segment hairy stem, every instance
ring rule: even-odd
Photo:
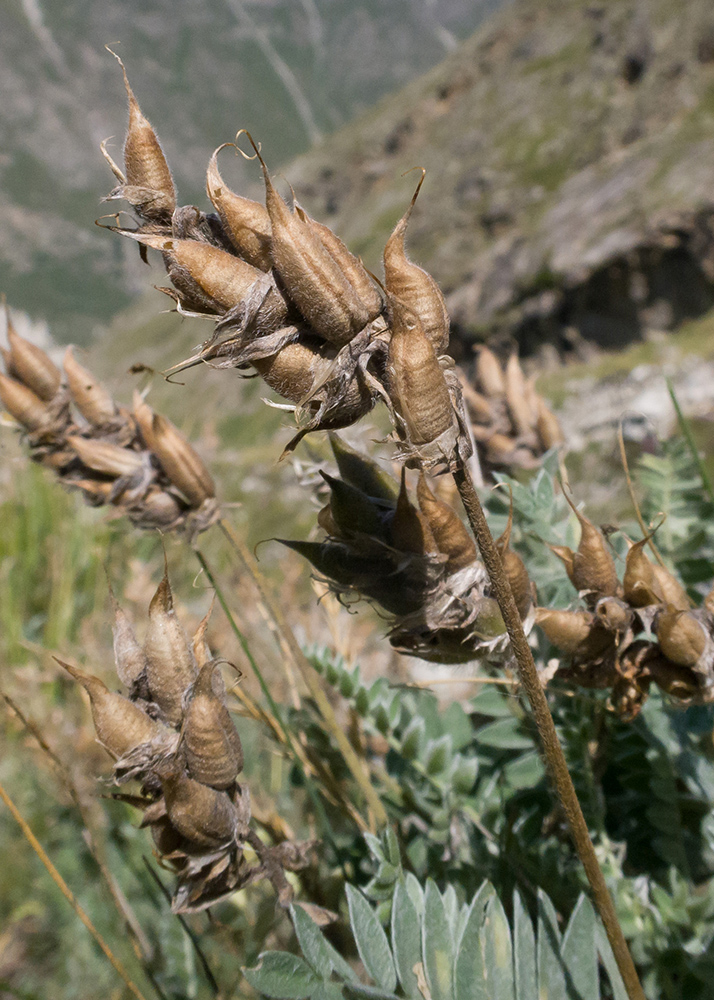
[[[551,778],[568,822],[574,845],[584,867],[599,914],[602,920],[630,1000],[646,1000],[591,840],[557,735],[555,727],[509,583],[477,493],[468,471],[463,467],[452,474],[478,545],[509,635],[521,682],[528,696]]]

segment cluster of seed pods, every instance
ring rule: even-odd
[[[125,612],[114,600],[114,649],[117,674],[127,694],[110,691],[102,680],[65,663],[61,664],[88,693],[98,741],[114,759],[113,778],[118,785],[133,779],[141,784],[140,795],[115,795],[143,811],[142,826],[150,828],[159,860],[176,873],[177,881],[172,903],[175,912],[194,912],[205,908],[246,885],[266,876],[272,881],[282,902],[288,902],[291,891],[283,873],[286,867],[297,868],[305,864],[304,851],[299,843],[266,847],[250,826],[251,813],[248,789],[237,781],[244,762],[241,742],[228,708],[223,679],[206,641],[207,614],[190,641],[175,613],[169,580],[165,574],[151,602],[144,641],[141,645]],[[258,856],[258,863],[249,864],[242,851],[247,842]]]
[[[484,472],[511,467],[530,469],[537,467],[541,456],[551,448],[563,443],[564,437],[556,416],[535,389],[534,378],[526,379],[516,353],[511,353],[504,365],[487,346],[478,346],[472,378],[462,376],[463,395],[479,457]]]
[[[103,385],[75,359],[70,347],[65,353],[62,372],[42,349],[21,337],[14,328],[7,313],[8,348],[2,350],[7,374],[0,374],[0,401],[13,418],[25,429],[32,459],[53,470],[64,485],[80,490],[90,505],[112,504],[140,527],[187,531],[190,535],[205,529],[217,519],[219,512],[213,479],[192,446],[171,422],[156,412],[137,394],[131,412],[117,404]]]
[[[263,169],[265,205],[234,193],[224,183],[218,169],[219,146],[210,159],[205,183],[214,211],[208,214],[193,206],[178,206],[173,178],[154,131],[141,111],[124,72],[130,110],[123,169],[102,149],[119,183],[108,197],[131,204],[137,227],[107,226],[139,243],[143,255],[149,247],[161,253],[172,287],[164,288],[182,314],[212,317],[216,324],[212,335],[194,356],[170,369],[174,373],[202,362],[258,375],[294,407],[300,429],[286,448],[289,452],[310,431],[346,427],[366,415],[380,398],[389,406],[404,459],[428,467],[454,467],[471,453],[459,380],[448,355],[449,322],[443,296],[434,279],[406,257],[404,242],[407,224],[424,177],[384,249],[384,284],[380,284],[329,228],[312,219],[295,200],[292,210],[276,190],[257,144],[246,134]]]
[[[611,689],[610,705],[627,719],[638,714],[653,682],[668,694],[685,703],[714,702],[714,587],[706,596],[701,607],[695,609],[681,583],[664,566],[650,560],[645,550],[652,536],[635,543],[629,541],[623,577],[620,582],[613,556],[601,531],[573,506],[582,531],[577,551],[563,546],[550,546],[564,564],[570,581],[578,591],[583,606],[573,610],[535,609],[535,621],[553,645],[570,661],[559,667],[556,676],[585,687]]]
[[[416,486],[416,501],[409,495],[404,467],[400,484],[371,459],[354,451],[333,433],[331,441],[339,476],[320,473],[329,491],[329,501],[318,514],[318,523],[327,536],[321,541],[281,541],[308,559],[317,572],[341,598],[366,598],[385,613],[390,623],[389,638],[393,646],[404,653],[440,663],[461,663],[480,658],[502,665],[510,656],[505,626],[473,539],[455,511],[434,493],[422,471]],[[509,548],[510,524],[497,543],[525,626],[529,629],[533,621],[531,586],[523,561]]]

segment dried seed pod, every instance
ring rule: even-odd
[[[84,496],[86,502],[93,506],[100,506],[111,502],[114,485],[114,481],[85,479],[80,480],[76,479],[70,479],[66,481],[66,485],[81,490]]]
[[[144,651],[137,639],[130,621],[128,617],[117,601],[111,588],[110,596],[114,611],[113,638],[113,644],[115,663],[118,677],[126,687],[131,689],[136,687],[146,675],[147,662]]]
[[[512,353],[509,357],[505,367],[504,379],[507,405],[512,423],[517,435],[526,436],[532,432],[533,426],[531,411],[528,398],[525,379],[519,362],[517,353]]]
[[[170,170],[157,136],[152,127],[141,111],[129,83],[123,61],[110,50],[122,68],[128,101],[129,121],[124,147],[124,161],[125,177],[119,172],[118,176],[122,184],[110,197],[124,197],[147,220],[162,222],[168,221],[176,206],[176,192]],[[110,163],[116,173],[115,166]]]
[[[228,788],[234,783],[243,765],[243,754],[240,740],[232,719],[222,700],[214,692],[214,673],[217,665],[209,661],[202,668],[195,683],[185,712],[181,740],[189,777],[215,788]]]
[[[683,701],[687,701],[701,694],[700,680],[699,676],[691,670],[681,665],[676,664],[662,657],[650,657],[647,666],[652,679],[666,693]]]
[[[144,650],[147,661],[147,681],[152,698],[161,709],[168,722],[175,726],[181,723],[182,715],[182,703],[184,692],[197,676],[197,669],[194,657],[186,635],[175,613],[168,576],[166,572],[150,604],[149,611],[149,622],[144,644]]]
[[[265,277],[262,272],[237,256],[210,244],[188,239],[178,239],[127,230],[117,229],[121,234],[134,239],[143,245],[158,250],[163,254],[171,281],[178,290],[181,304],[190,310],[222,314],[241,304],[256,281]],[[287,314],[287,306],[281,296],[270,296],[271,317],[265,317],[266,328],[277,329],[284,324]]]
[[[61,382],[61,373],[44,350],[20,336],[15,330],[10,320],[9,313],[6,306],[7,334],[10,349],[7,360],[8,372],[21,382],[43,401],[48,402],[54,398],[59,390]]]
[[[519,555],[510,549],[510,541],[513,519],[513,499],[511,493],[511,498],[508,521],[505,529],[501,536],[496,540],[496,546],[499,552],[505,573],[510,585],[517,608],[522,619],[527,615],[532,603],[531,583],[525,565]]]
[[[336,434],[330,432],[328,436],[341,477],[347,482],[369,496],[395,503],[399,494],[399,484],[370,458],[357,452],[348,445]]]
[[[215,497],[215,485],[210,474],[195,450],[184,435],[166,418],[152,410],[139,395],[135,393],[134,402],[134,415],[146,445],[156,457],[172,484],[184,495],[192,507],[197,508],[207,499]]]
[[[506,633],[506,627],[497,601],[492,598],[484,597],[479,601],[478,610],[473,623],[473,630],[480,637],[487,640],[493,639]]]
[[[706,595],[704,599],[704,607],[714,616],[714,585]]]
[[[420,267],[407,259],[405,251],[405,236],[408,223],[425,177],[424,170],[409,206],[386,243],[383,257],[385,273],[385,286],[388,292],[410,305],[418,317],[425,335],[438,356],[447,351],[449,340],[449,318],[443,294],[433,277]]]
[[[687,611],[691,605],[687,593],[679,581],[664,567],[658,564],[653,564],[652,569],[657,592],[665,603],[672,605],[676,610]]]
[[[450,459],[456,445],[458,430],[455,424],[453,407],[444,375],[432,345],[425,335],[417,315],[400,300],[390,295],[389,300],[390,323],[392,330],[388,360],[389,393],[394,408],[404,421],[408,442],[415,447],[440,443],[443,456]]]
[[[370,497],[355,487],[322,471],[321,475],[331,489],[330,510],[340,535],[359,533],[378,538],[386,538],[386,529],[385,518],[391,508]]]
[[[482,424],[488,426],[494,422],[494,410],[488,399],[483,395],[475,390],[469,383],[465,375],[459,370],[460,377],[463,395],[470,417],[478,424]]]
[[[652,536],[648,536],[639,542],[631,545],[627,554],[623,585],[625,599],[632,607],[641,608],[652,604],[663,603],[653,565],[644,551],[644,547]]]
[[[153,527],[168,530],[178,526],[184,518],[186,507],[181,504],[174,495],[160,489],[151,488],[142,498],[136,508],[129,511],[130,516],[135,523],[145,527]]]
[[[622,601],[615,597],[609,596],[598,599],[594,609],[595,615],[602,624],[612,632],[622,634],[631,626],[634,616],[630,608]]]
[[[486,345],[479,345],[477,349],[476,366],[476,375],[478,383],[487,397],[496,397],[505,396],[506,386],[503,371],[500,363],[495,354]]]
[[[536,429],[539,439],[544,450],[548,450],[560,444],[564,443],[564,436],[559,422],[556,416],[549,408],[541,396],[537,396],[537,406],[538,412],[536,425]]]
[[[320,574],[334,581],[341,586],[358,590],[368,588],[376,579],[392,577],[396,568],[390,559],[358,555],[341,543],[329,542],[312,542],[281,539],[276,539],[282,544],[295,551],[309,561]]]
[[[324,247],[337,264],[365,307],[369,316],[368,322],[374,320],[381,314],[383,307],[383,299],[373,279],[362,264],[361,260],[352,254],[340,238],[328,227],[313,219],[295,201],[295,211],[317,236]]]
[[[297,214],[292,213],[272,183],[266,166],[251,137],[251,142],[262,167],[266,193],[266,205],[270,218],[272,234],[272,260],[290,298],[316,333],[333,344],[341,346],[349,342],[370,320],[370,313],[319,238]]]
[[[225,230],[231,242],[240,256],[254,267],[267,273],[272,267],[270,218],[265,207],[260,203],[236,194],[226,186],[218,170],[217,157],[221,150],[229,146],[236,148],[234,143],[225,143],[216,149],[210,159],[206,177],[206,191],[222,222]]]
[[[584,610],[569,611],[543,608],[537,607],[535,611],[535,622],[543,631],[550,642],[567,655],[593,656],[603,652],[612,642],[612,636],[596,620],[592,613]]]
[[[285,345],[277,354],[264,358],[257,358],[250,362],[268,385],[284,398],[296,403],[300,402],[311,393],[313,387],[329,370],[332,360],[325,352],[324,344],[314,339],[307,339]]]
[[[139,745],[148,742],[165,733],[165,728],[151,718],[136,705],[121,695],[109,691],[106,686],[99,678],[85,673],[59,660],[57,662],[79,683],[83,686],[89,695],[93,719],[98,740],[115,758],[119,759]]]
[[[581,534],[578,550],[573,554],[572,567],[568,574],[577,591],[585,591],[600,596],[616,596],[620,588],[614,561],[602,534],[588,518],[578,511],[567,493],[564,492],[565,498],[579,521]]]
[[[390,530],[391,542],[396,549],[403,552],[409,552],[419,555],[435,555],[439,551],[437,544],[431,531],[428,519],[410,501],[406,484],[406,470],[402,466],[400,491],[394,513],[390,523]]]
[[[461,520],[450,506],[435,496],[429,487],[426,478],[422,472],[417,485],[417,498],[421,512],[426,519],[439,552],[448,557],[446,568],[448,573],[453,573],[473,563],[478,557],[475,543]]]
[[[84,438],[77,435],[67,435],[66,441],[77,454],[84,465],[93,470],[116,477],[123,476],[131,476],[138,473],[146,468],[146,457],[144,453],[121,447],[110,442],[96,439]]]
[[[31,432],[39,431],[51,421],[51,412],[48,407],[33,391],[14,379],[0,373],[0,400],[11,416],[27,430]]]
[[[111,396],[101,383],[86,369],[77,362],[73,355],[72,348],[68,347],[65,353],[63,365],[70,394],[74,403],[79,411],[92,426],[100,428],[115,421],[118,415],[117,407]]]
[[[161,778],[168,817],[173,827],[193,845],[206,848],[217,848],[228,843],[235,838],[237,823],[237,812],[227,793],[204,785],[179,772]]]
[[[655,629],[660,647],[665,656],[672,662],[680,666],[693,667],[698,663],[707,645],[707,632],[702,622],[692,612],[679,610],[669,604],[656,618]]]

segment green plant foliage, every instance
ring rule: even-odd
[[[263,952],[256,968],[243,970],[248,981],[259,993],[277,1000],[307,1000],[343,997],[349,1000],[395,1000],[399,997],[420,1000],[601,1000],[599,958],[616,1000],[626,995],[599,921],[585,895],[580,897],[562,937],[556,912],[547,894],[539,892],[536,931],[519,895],[515,894],[512,923],[492,885],[486,881],[469,902],[461,902],[452,884],[442,893],[431,878],[423,886],[388,859],[394,836],[390,830],[381,844],[371,837],[368,845],[381,871],[386,864],[395,872],[391,894],[391,919],[385,931],[378,911],[354,885],[346,884],[350,927],[359,958],[371,984],[361,983],[347,963],[336,964],[334,950],[305,911],[293,906],[291,913],[303,958],[282,952]]]

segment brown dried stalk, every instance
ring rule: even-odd
[[[462,468],[453,474],[468,518],[485,564],[509,635],[520,678],[529,700],[550,774],[566,817],[574,844],[588,878],[598,912],[602,920],[630,1000],[646,1000],[601,869],[598,862],[584,817],[572,782],[549,708],[507,576],[475,488],[467,470]]]

